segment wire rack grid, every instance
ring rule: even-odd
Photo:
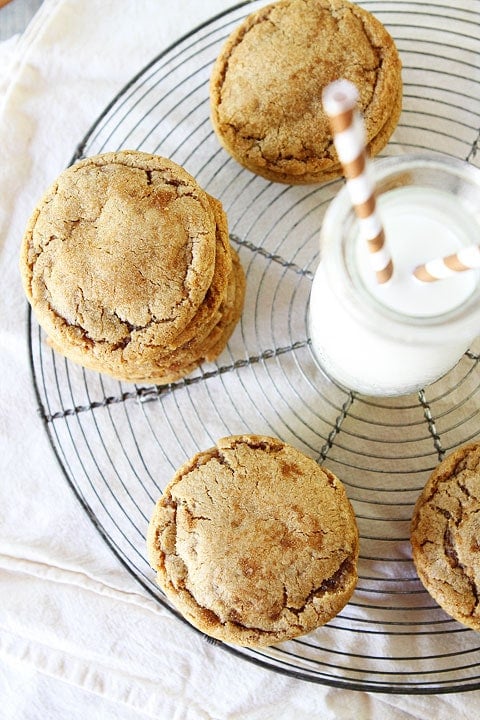
[[[306,318],[311,282],[318,260],[318,235],[325,209],[340,187],[340,181],[300,188],[269,183],[238,166],[218,145],[209,122],[208,82],[212,65],[224,40],[244,16],[266,3],[255,1],[240,4],[193,31],[152,61],[112,101],[79,144],[73,159],[119,148],[135,148],[168,156],[186,168],[207,191],[221,200],[228,215],[232,241],[246,270],[248,291],[243,316],[226,350],[215,363],[204,365],[185,379],[167,386],[138,386],[122,383],[75,366],[51,351],[31,314],[28,325],[32,372],[40,413],[65,477],[102,537],[147,592],[176,614],[157,586],[146,559],[145,534],[153,505],[178,466],[197,451],[211,446],[220,436],[248,432],[278,436],[326,465],[342,479],[355,510],[361,537],[358,586],[348,606],[330,623],[305,637],[262,650],[220,646],[238,657],[297,678],[343,688],[396,693],[443,693],[480,688],[480,637],[444,614],[421,586],[412,564],[408,534],[413,505],[431,470],[448,450],[480,437],[478,347],[473,346],[448,375],[415,395],[392,399],[366,398],[337,385],[322,373],[311,354]],[[403,60],[404,102],[401,121],[383,154],[435,151],[458,157],[478,166],[480,102],[480,3],[384,1],[359,3],[376,15],[392,33]]]

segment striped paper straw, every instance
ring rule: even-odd
[[[357,110],[358,92],[356,86],[345,79],[340,79],[326,86],[322,94],[323,107],[330,121],[334,144],[341,164],[352,203],[359,222],[361,236],[368,245],[371,261],[378,283],[386,283],[393,275],[393,264],[386,243],[384,230],[376,208],[374,183],[369,172],[366,148],[364,124]]]
[[[480,245],[474,245],[460,249],[457,253],[441,258],[434,259],[418,266],[414,269],[413,273],[416,278],[423,282],[432,282],[443,279],[464,271],[480,267]]]

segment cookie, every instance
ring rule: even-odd
[[[220,439],[214,447],[197,454],[177,471],[155,507],[148,530],[147,545],[150,564],[157,574],[157,581],[173,604],[191,624],[205,633],[224,642],[247,646],[266,646],[304,634],[326,623],[342,609],[351,596],[357,581],[358,533],[353,511],[342,484],[333,474],[293,447],[275,438],[252,435],[239,435]]]
[[[432,473],[415,505],[411,527],[411,540],[413,559],[420,579],[426,589],[435,600],[449,615],[470,628],[480,632],[480,443],[472,443],[458,449],[445,458]]]
[[[176,349],[183,347],[193,338],[205,338],[222,319],[220,308],[225,301],[233,272],[227,220],[220,202],[208,195],[184,169],[166,158],[137,151],[124,150],[88,158],[65,170],[47,192],[34,211],[23,239],[20,266],[25,291],[39,323],[46,330],[51,346],[75,362],[122,380],[143,381],[158,375],[157,366]],[[187,374],[196,358],[192,355],[183,369],[177,365],[176,378]]]
[[[393,39],[383,25],[369,12],[346,0],[280,0],[249,15],[231,34],[214,63],[210,83],[210,99],[212,124],[220,143],[241,165],[269,180],[291,184],[319,183],[340,176],[342,171],[333,143],[328,119],[322,108],[322,90],[329,82],[345,77],[357,86],[359,93],[359,108],[364,117],[368,152],[373,156],[385,146],[398,122],[402,103],[401,61]]]

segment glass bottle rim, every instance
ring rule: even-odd
[[[476,287],[466,302],[456,308],[442,314],[433,316],[412,316],[385,306],[363,285],[358,274],[352,271],[352,227],[358,222],[345,185],[327,208],[320,233],[320,260],[332,283],[339,283],[343,289],[341,298],[348,306],[349,312],[359,321],[374,327],[381,327],[390,336],[412,341],[444,342],[450,335],[459,340],[463,337],[469,341],[480,333],[480,270],[471,270],[478,274]],[[457,194],[480,225],[480,169],[454,157],[433,153],[390,156],[374,160],[370,164],[378,195],[406,185],[418,185],[443,189],[449,188]],[[338,227],[341,233],[339,242]]]

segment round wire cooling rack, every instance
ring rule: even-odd
[[[246,270],[248,291],[243,316],[225,351],[215,363],[206,364],[183,380],[167,386],[128,385],[80,368],[51,351],[31,315],[28,326],[33,380],[49,438],[67,479],[101,535],[144,589],[176,614],[156,584],[146,559],[145,536],[153,505],[178,466],[197,451],[211,446],[220,436],[248,432],[278,436],[323,463],[342,479],[356,512],[360,534],[359,583],[351,601],[332,622],[302,638],[262,650],[221,646],[241,658],[298,678],[344,688],[397,693],[439,693],[480,688],[480,636],[448,618],[423,589],[412,565],[408,536],[412,507],[431,470],[448,451],[480,436],[478,347],[473,346],[449,374],[416,395],[393,399],[374,399],[358,395],[330,381],[318,368],[311,353],[306,318],[311,281],[318,259],[317,237],[325,208],[339,189],[341,181],[303,188],[272,184],[242,169],[219,147],[209,121],[208,81],[212,65],[224,40],[244,16],[266,3],[256,1],[240,4],[193,31],[155,59],[117,95],[77,148],[74,159],[108,150],[135,148],[168,156],[186,168],[207,191],[221,200],[228,215],[232,241]],[[386,150],[388,154],[434,150],[478,164],[480,101],[480,6],[465,0],[454,7],[440,2],[385,1],[359,3],[380,18],[394,37],[403,61],[404,107],[400,123]]]

